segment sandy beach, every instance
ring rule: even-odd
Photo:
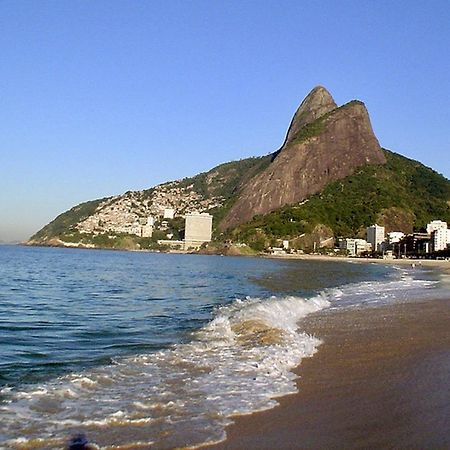
[[[409,266],[434,268],[440,271],[450,274],[450,260],[446,260],[442,259],[438,260],[434,259],[412,259],[408,258],[396,259],[367,258],[357,257],[330,256],[326,255],[304,254],[283,254],[281,255],[266,255],[263,257],[278,259],[286,259],[291,260],[296,259],[310,261],[322,261],[345,262],[349,262],[365,264],[379,264],[394,265]]]
[[[444,300],[431,300],[386,306],[363,310],[350,310],[337,312],[323,311],[307,318],[300,325],[304,331],[322,338],[323,342],[315,356],[304,360],[297,369],[299,393],[279,399],[279,406],[271,410],[235,418],[235,423],[227,428],[227,440],[209,448],[220,449],[439,449],[450,449],[450,326],[450,299]]]

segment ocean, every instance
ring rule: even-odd
[[[340,261],[336,262],[148,253],[10,246],[0,246],[0,448],[45,449],[65,448],[71,437],[81,433],[101,449],[134,448],[166,449],[191,447],[224,439],[226,426],[234,416],[275,407],[277,398],[297,391],[296,377],[291,370],[307,357],[312,357],[320,345],[320,336],[306,335],[297,325],[298,320],[322,309],[371,308],[386,304],[438,296],[441,282],[436,273],[421,268],[401,267]]]

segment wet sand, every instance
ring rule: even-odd
[[[359,311],[353,310],[336,312],[324,311],[308,317],[300,324],[302,329],[321,338],[323,343],[315,357],[304,359],[296,371],[299,375],[299,393],[279,399],[281,405],[271,410],[235,418],[235,423],[227,428],[227,441],[209,448],[221,449],[450,449],[450,300],[431,300],[386,306]]]

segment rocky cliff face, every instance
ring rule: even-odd
[[[386,160],[372,129],[366,106],[361,102],[355,100],[337,109],[331,95],[322,87],[316,87],[301,104],[293,119],[283,146],[271,164],[262,172],[249,181],[243,188],[237,200],[220,225],[221,230],[225,230],[246,222],[256,215],[262,215],[286,205],[301,202],[311,195],[320,191],[331,182],[344,178],[354,173],[357,168],[369,164],[384,164]]]

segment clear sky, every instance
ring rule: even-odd
[[[195,0],[190,1],[0,0],[0,240],[25,239],[56,216],[79,202],[145,188],[170,180],[191,176],[223,162],[272,152],[281,145],[292,116],[304,96],[317,84],[325,85],[339,105],[355,98],[365,101],[380,145],[422,162],[450,178],[450,8],[448,0],[371,1]]]

